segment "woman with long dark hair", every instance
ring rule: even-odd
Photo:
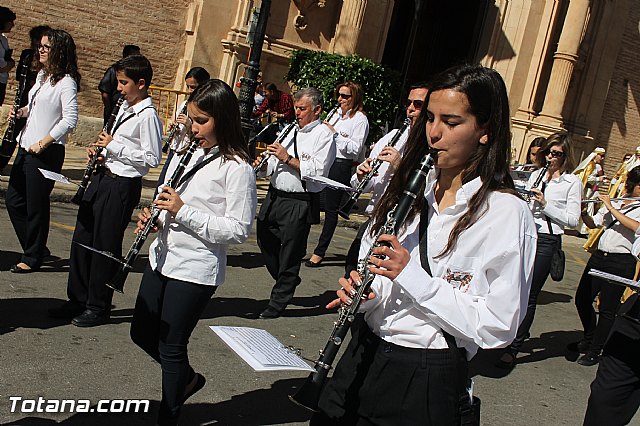
[[[460,425],[461,401],[467,400],[468,362],[480,348],[502,347],[512,340],[523,313],[531,275],[536,237],[534,224],[526,204],[517,194],[509,174],[510,144],[510,118],[506,89],[500,74],[488,68],[468,65],[447,70],[429,83],[430,90],[420,116],[409,137],[408,150],[382,199],[373,212],[372,223],[362,242],[360,254],[365,255],[372,243],[372,236],[383,224],[406,188],[410,176],[429,148],[438,149],[436,168],[427,175],[423,197],[418,197],[399,237],[384,235],[379,240],[389,245],[374,248],[375,257],[368,258],[369,268],[376,276],[367,301],[362,306],[365,323],[353,331],[353,337],[320,398],[320,413],[313,417],[311,424],[368,425]],[[354,270],[348,279],[340,278],[339,299],[329,304],[328,308],[350,303],[354,288],[362,279]]]
[[[540,187],[529,189],[535,195],[531,203],[538,235],[534,271],[526,314],[513,342],[502,355],[496,365],[502,368],[510,369],[515,365],[517,355],[528,335],[533,322],[537,304],[537,299],[545,282],[550,275],[551,263],[553,256],[562,244],[562,237],[565,227],[576,227],[579,222],[583,187],[579,179],[570,172],[574,168],[572,144],[569,136],[565,133],[555,133],[548,137],[537,154],[537,165],[542,168],[545,164],[549,165],[547,170],[541,169],[533,173],[529,179],[529,187],[540,180]],[[541,178],[541,173],[546,173]]]
[[[18,263],[11,267],[11,272],[18,273],[33,272],[39,268],[44,258],[49,229],[50,205],[49,197],[54,185],[53,181],[45,178],[38,169],[43,169],[60,173],[64,159],[66,138],[68,133],[75,128],[78,117],[77,95],[81,79],[77,65],[76,46],[70,34],[63,30],[54,29],[44,33],[38,47],[38,55],[43,67],[29,93],[29,103],[17,111],[16,119],[26,117],[27,121],[24,128],[18,136],[19,149],[12,168],[6,198],[7,209],[13,226],[24,253]]]
[[[172,188],[162,185],[154,206],[163,211],[157,223],[158,237],[149,248],[149,264],[144,273],[136,303],[131,329],[131,339],[162,366],[162,397],[157,424],[162,425],[176,425],[182,404],[205,385],[205,378],[193,370],[188,361],[187,346],[189,338],[209,300],[224,279],[228,244],[241,244],[248,237],[256,209],[255,173],[249,163],[249,157],[240,126],[239,108],[236,96],[228,85],[220,80],[214,79],[201,84],[191,95],[188,102],[188,113],[192,120],[192,135],[200,142],[199,147],[188,162],[184,175],[189,177]],[[175,156],[168,167],[167,176],[171,176],[184,156]],[[142,229],[151,214],[147,208],[139,215],[138,230]]]

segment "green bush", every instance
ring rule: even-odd
[[[383,128],[394,119],[400,92],[400,78],[398,73],[357,55],[345,56],[318,51],[302,49],[293,51],[290,58],[290,66],[286,78],[296,89],[306,87],[314,87],[322,92],[326,102],[325,111],[331,109],[334,101],[333,94],[336,85],[345,81],[354,81],[362,86],[364,93],[364,109],[369,120],[370,127],[368,143],[374,142],[382,136]]]

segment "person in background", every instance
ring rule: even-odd
[[[120,93],[118,90],[118,82],[115,67],[115,63],[106,70],[104,75],[98,85],[98,89],[101,93],[101,98],[104,106],[103,113],[103,118],[105,125],[112,111],[120,97]],[[125,45],[122,52],[122,58],[133,55],[140,55],[140,48],[135,45]]]
[[[14,22],[18,16],[11,10],[9,8],[0,6],[0,106],[2,106],[4,102],[9,72],[15,66],[15,62],[12,58],[12,49],[10,49],[8,39],[6,34],[10,32],[14,26]]]
[[[44,258],[49,229],[50,213],[50,202],[49,197],[55,182],[45,178],[39,169],[43,169],[60,173],[64,159],[67,134],[76,126],[78,115],[77,94],[81,78],[77,65],[76,46],[71,35],[64,30],[48,30],[42,37],[38,46],[39,60],[44,67],[39,72],[35,83],[29,93],[29,104],[17,110],[16,118],[27,118],[26,125],[18,136],[19,149],[11,171],[6,197],[6,206],[13,226],[23,251],[21,258],[10,270],[14,273],[27,273],[37,271],[40,267]]]
[[[267,144],[272,144],[275,140],[278,132],[282,130],[286,125],[294,121],[296,116],[294,110],[294,103],[291,95],[278,89],[274,83],[266,83],[264,86],[264,100],[252,113],[252,118],[261,118],[265,113],[269,115],[269,122],[278,122],[278,126],[273,126],[263,134],[258,142],[263,142]]]

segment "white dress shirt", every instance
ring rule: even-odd
[[[241,160],[233,161],[221,156],[199,170],[190,178],[176,189],[184,203],[174,219],[166,210],[162,212],[159,218],[160,229],[157,238],[151,245],[149,251],[150,266],[155,270],[170,278],[206,285],[219,285],[224,281],[226,264],[227,250],[229,244],[239,244],[245,241],[249,235],[256,211],[257,199],[256,195],[255,174],[249,164]],[[198,149],[187,165],[185,173],[213,154],[205,155],[204,150]],[[183,156],[175,154],[168,167],[165,182],[171,177]]]
[[[598,242],[598,249],[605,252],[612,253],[630,253],[635,239],[635,232],[622,225],[608,210],[606,206],[602,206],[593,218],[595,224],[599,227],[604,227],[605,229]],[[612,206],[626,216],[640,222],[640,202],[636,201],[630,203],[623,207],[622,206],[623,201],[612,201]],[[615,219],[616,223],[609,228],[608,227]]]
[[[335,136],[336,146],[336,158],[348,159],[353,160],[357,160],[362,152],[364,143],[367,137],[369,129],[369,124],[366,115],[358,110],[353,117],[350,117],[351,109],[344,114],[340,108],[336,112],[336,118],[329,123],[335,128],[336,132]]]
[[[640,225],[636,230],[634,234],[634,240],[631,251],[632,255],[634,255],[639,262],[640,260]]]
[[[371,287],[376,297],[362,304],[366,320],[375,334],[385,340],[405,347],[439,349],[448,347],[441,330],[448,332],[456,339],[457,345],[467,350],[467,357],[471,359],[479,349],[506,347],[515,337],[518,327],[526,312],[535,256],[537,235],[531,213],[526,203],[514,195],[495,191],[489,196],[487,210],[460,234],[455,250],[443,257],[434,258],[444,250],[453,227],[467,210],[469,200],[481,185],[480,177],[468,182],[456,193],[456,204],[440,212],[433,192],[438,171],[431,170],[424,193],[429,206],[428,247],[429,264],[433,275],[429,276],[420,264],[419,233],[419,215],[413,219],[399,237],[401,243],[411,254],[411,260],[394,281],[377,275]],[[360,259],[366,254],[372,242],[368,231],[364,235],[360,251]]]
[[[546,187],[544,192],[544,196],[547,203],[546,207],[542,209],[540,204],[533,199],[531,205],[538,233],[550,234],[548,223],[545,216],[549,217],[552,231],[554,235],[564,234],[564,227],[574,228],[578,226],[581,213],[581,205],[583,190],[583,186],[580,180],[576,175],[566,172],[546,183]],[[528,188],[530,188],[543,170],[541,169],[532,173],[529,179]],[[542,190],[542,183],[538,189]]]
[[[161,158],[162,130],[161,122],[153,105],[151,97],[147,97],[131,107],[125,100],[119,111],[114,125],[113,140],[107,145],[104,164],[112,173],[125,177],[140,177],[146,175],[151,167],[156,167],[159,163]],[[132,118],[126,119],[132,114]]]
[[[27,121],[25,126],[18,137],[21,147],[25,149],[49,135],[54,139],[54,143],[65,144],[67,134],[76,127],[78,118],[77,89],[76,81],[67,74],[52,87],[50,78],[46,78],[43,69],[38,74],[34,85],[29,92],[29,102],[27,106]]]
[[[363,187],[363,193],[372,192],[371,199],[365,210],[365,214],[370,215],[373,209],[386,190],[389,182],[394,175],[389,170],[390,163],[383,161],[380,166],[377,174]],[[368,158],[376,159],[384,147],[386,147],[393,137],[398,133],[399,129],[395,129],[376,142]],[[395,149],[398,150],[402,157],[410,130],[408,127],[402,134],[395,145]],[[351,178],[350,184],[353,188],[357,188],[360,183],[356,172]]]
[[[299,173],[291,167],[273,156],[268,159],[268,165],[266,175],[271,175],[271,185],[279,190],[287,192],[305,192],[301,179],[306,176],[312,177],[317,176],[327,177],[335,158],[335,147],[331,130],[319,120],[307,124],[304,128],[291,131],[281,144],[291,156],[295,158],[295,152],[293,140],[294,135],[297,139],[297,150],[301,168]],[[313,182],[306,182],[306,191],[315,193],[323,190],[323,185]],[[259,176],[265,176],[263,171]]]

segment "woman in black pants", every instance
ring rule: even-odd
[[[537,181],[541,182],[539,187],[529,189],[534,195],[531,206],[535,220],[538,236],[536,255],[534,265],[534,270],[526,314],[518,329],[516,337],[497,362],[498,367],[510,369],[515,365],[516,357],[528,335],[534,319],[538,297],[546,280],[549,276],[552,256],[562,244],[561,238],[564,227],[576,227],[579,222],[581,207],[582,185],[579,179],[567,170],[573,170],[573,156],[571,140],[566,133],[556,133],[549,136],[537,154],[537,163],[540,168],[549,162],[549,167],[542,179],[538,179],[544,168],[531,174],[528,184],[532,185]]]
[[[157,424],[162,425],[176,425],[183,402],[205,385],[205,378],[193,370],[189,363],[187,351],[188,340],[207,304],[217,288],[224,281],[227,245],[243,243],[248,236],[256,211],[255,173],[249,163],[248,150],[241,131],[238,101],[231,88],[220,80],[210,80],[201,84],[191,95],[188,102],[188,114],[192,121],[192,134],[199,142],[199,147],[189,160],[188,155],[174,156],[167,170],[167,177],[171,177],[180,163],[186,167],[183,177],[173,188],[162,186],[154,205],[162,211],[157,223],[159,235],[149,248],[149,264],[144,273],[136,303],[131,329],[131,339],[162,366],[162,397]],[[151,215],[146,208],[139,216],[138,232]]]
[[[336,145],[336,158],[329,172],[329,178],[348,186],[350,185],[351,171],[353,162],[358,160],[363,150],[369,129],[368,119],[363,111],[363,93],[361,88],[357,83],[346,82],[337,86],[336,95],[339,107],[333,117],[327,117],[326,125],[333,131]],[[322,262],[330,243],[337,225],[339,209],[344,191],[327,188],[322,191],[325,195],[325,216],[322,231],[317,244],[310,259],[305,262],[306,267],[317,267]]]
[[[49,196],[55,184],[42,175],[39,168],[60,173],[64,159],[66,136],[76,125],[78,116],[77,93],[81,81],[77,66],[76,48],[72,37],[64,30],[49,30],[42,36],[38,49],[39,60],[43,67],[29,93],[29,104],[17,110],[16,119],[26,117],[26,125],[18,136],[19,149],[12,168],[6,198],[7,209],[13,226],[23,251],[20,261],[11,268],[11,272],[18,273],[32,272],[39,269],[44,257],[49,228],[50,206]]]

